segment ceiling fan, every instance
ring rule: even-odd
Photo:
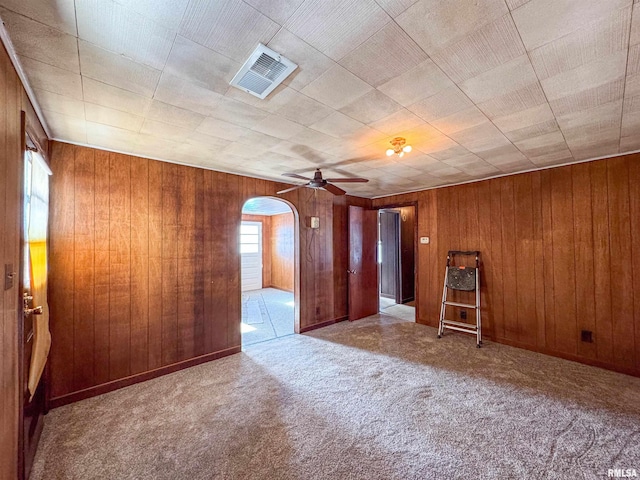
[[[304,187],[317,188],[322,188],[335,195],[344,195],[346,192],[340,188],[332,184],[336,182],[355,183],[363,183],[368,182],[368,179],[360,178],[341,178],[323,179],[320,169],[316,169],[313,179],[308,178],[295,173],[283,173],[282,175],[287,177],[305,180],[308,182],[307,183],[299,185],[277,192],[277,194],[282,194]]]

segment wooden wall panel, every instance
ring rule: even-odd
[[[283,184],[166,163],[53,142],[52,235],[53,258],[51,306],[55,340],[52,355],[53,406],[59,405],[186,366],[240,350],[240,261],[238,238],[242,204],[254,196],[275,196]],[[348,267],[333,255],[345,247],[334,236],[334,202],[371,204],[368,199],[339,198],[325,192],[306,189],[283,196],[296,210],[300,233],[300,251],[298,288],[300,329],[304,330],[334,322],[345,305],[346,289],[338,292],[340,308],[336,308],[334,280]],[[313,231],[307,225],[310,216],[320,216],[320,229]],[[80,309],[88,302],[93,305],[91,315]]]
[[[470,184],[418,192],[419,236],[430,236],[430,244],[418,246],[419,283],[418,322],[436,326],[447,249],[481,249],[483,268],[483,334],[493,340],[633,374],[640,375],[640,275],[635,274],[640,268],[640,154],[620,157],[489,180]],[[374,205],[409,202],[416,198],[415,194],[375,199]],[[593,343],[581,341],[581,330],[592,331]]]
[[[284,213],[286,214],[275,215],[270,217],[271,229],[270,254],[271,262],[271,285],[275,288],[288,291],[293,292],[294,288],[294,245],[295,241],[294,236],[294,217],[292,213]]]

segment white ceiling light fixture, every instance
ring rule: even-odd
[[[285,79],[296,69],[298,65],[260,43],[249,58],[234,77],[230,83],[231,85],[259,98],[264,99]]]
[[[406,140],[401,137],[397,137],[390,141],[393,147],[389,149],[385,152],[387,156],[391,156],[395,154],[399,156],[399,157],[403,157],[405,153],[411,152],[412,148],[410,145],[406,145]]]

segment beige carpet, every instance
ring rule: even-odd
[[[256,345],[239,354],[55,410],[48,417],[32,475],[34,479],[469,479],[587,479],[606,478],[608,468],[640,468],[640,378],[635,378],[488,342],[479,350],[470,336],[452,333],[437,341],[435,329],[381,315],[352,323],[345,322],[304,335],[294,335]]]

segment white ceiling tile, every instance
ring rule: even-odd
[[[333,109],[292,89],[287,89],[293,93],[290,98],[279,108],[275,112],[275,113],[295,122],[308,126],[327,117],[335,111]]]
[[[427,154],[431,157],[440,161],[464,154],[469,153],[467,149],[463,147],[450,138],[444,135],[440,135],[438,136],[432,136],[425,139],[421,139],[417,142],[413,140],[412,146],[420,152]]]
[[[140,133],[157,137],[178,142],[192,133],[194,130],[186,127],[181,127],[167,123],[149,119],[145,119],[142,127]]]
[[[232,60],[225,56],[181,36],[177,36],[166,65],[163,75],[170,74],[190,81],[222,95],[229,89],[229,83],[240,68],[241,64]]]
[[[510,14],[507,14],[475,31],[456,43],[446,48],[431,54],[432,60],[441,67],[454,82],[460,82],[476,76],[482,73],[495,68],[525,53],[525,51]]]
[[[100,124],[107,125],[131,131],[138,132],[142,126],[144,118],[129,113],[90,103],[85,103],[86,118],[88,122],[92,122]]]
[[[372,0],[306,0],[290,18],[284,26],[288,30],[296,35],[326,55],[337,61],[383,27],[390,21],[390,17]]]
[[[375,87],[385,83],[395,77],[404,73],[415,65],[424,61],[428,58],[424,51],[394,22],[390,22],[358,47],[353,50],[339,62],[343,66],[366,82]]]
[[[617,10],[597,22],[589,24],[582,28],[530,52],[531,61],[538,76],[542,80],[576,68],[620,51],[625,51],[628,47],[629,29],[631,17],[631,7]]]
[[[190,134],[185,140],[188,143],[193,145],[202,147],[204,149],[211,149],[218,150],[223,148],[231,142],[227,140],[213,136],[204,134],[197,131]]]
[[[550,105],[555,115],[559,116],[583,110],[621,99],[625,90],[625,81],[623,77],[616,80],[584,90],[550,101]]]
[[[151,98],[139,95],[132,92],[97,81],[85,76],[82,80],[84,98],[85,102],[96,104],[130,113],[139,116],[145,115],[151,103]]]
[[[188,5],[189,0],[116,0],[121,4],[130,10],[139,13],[152,20],[156,23],[172,30],[176,31]]]
[[[80,100],[50,92],[43,90],[33,89],[38,103],[42,109],[60,114],[72,116],[84,119],[85,117],[84,103]]]
[[[279,84],[266,98],[261,99],[250,94],[238,88],[229,88],[223,96],[255,107],[273,114],[280,108],[292,102],[301,97],[301,94],[296,90],[284,84]]]
[[[86,125],[87,137],[87,143],[111,150],[119,151],[127,153],[132,153],[138,137],[137,133],[130,130],[117,128],[113,126],[87,121]]]
[[[417,116],[406,109],[402,109],[394,113],[375,122],[371,123],[371,127],[389,135],[395,135],[396,133],[416,127],[425,123],[422,119]]]
[[[43,90],[55,93],[79,100],[83,100],[82,91],[81,78],[79,74],[43,63],[23,56],[20,61],[32,88]]]
[[[213,2],[206,0],[191,0],[181,23],[179,33],[183,36],[243,64],[258,43],[267,44],[279,29],[279,25],[247,4],[240,0],[222,0]]]
[[[506,2],[510,10],[514,10],[519,7],[531,0],[506,0]]]
[[[314,149],[327,152],[332,147],[342,146],[343,141],[326,134],[310,128],[306,128],[289,139],[290,142],[296,144],[305,145]]]
[[[277,23],[283,25],[286,21],[296,10],[303,2],[305,0],[244,0],[250,5]]]
[[[448,116],[430,122],[435,128],[448,135],[457,132],[479,125],[489,122],[488,118],[476,107],[472,106]]]
[[[204,120],[196,130],[196,132],[220,138],[226,140],[234,141],[249,131],[246,128],[233,124],[214,118],[209,117]]]
[[[418,1],[419,0],[375,0],[391,17],[396,17],[402,13]]]
[[[256,124],[252,127],[253,130],[285,140],[294,136],[304,130],[304,126],[286,119],[277,115],[269,115],[261,121]]]
[[[310,128],[334,137],[338,138],[349,135],[354,133],[364,126],[363,124],[339,112],[334,112],[333,114],[311,125]]]
[[[559,129],[557,131],[549,133],[536,137],[529,138],[515,143],[519,150],[520,150],[531,159],[537,156],[550,154],[566,150],[567,146],[564,138]]]
[[[526,87],[537,82],[536,76],[527,55],[523,55],[493,69],[465,81],[460,84],[460,88],[476,103],[481,103],[486,101]]]
[[[632,3],[628,0],[582,0],[577,2],[573,0],[532,0],[511,12],[527,50],[532,50],[581,28],[585,25],[600,19],[617,9],[626,7]]]
[[[83,144],[87,144],[86,129],[86,119],[62,114],[53,111],[43,110],[43,114],[52,133],[53,139],[63,140],[75,143]]]
[[[141,95],[151,97],[154,92],[160,76],[160,70],[138,63],[119,55],[107,51],[89,43],[79,40],[81,71],[82,75]]]
[[[77,34],[76,26],[75,7],[74,0],[57,0],[53,2],[49,0],[2,0],[2,6],[7,9],[71,35],[76,36]]]
[[[225,97],[221,97],[215,106],[210,110],[210,116],[248,128],[249,128],[266,118],[269,113],[250,105]]]
[[[567,139],[573,132],[586,137],[597,133],[602,130],[609,130],[612,128],[619,128],[622,115],[622,109],[623,101],[621,99],[592,108],[556,117],[559,126]]]
[[[626,68],[627,58],[627,51],[622,51],[597,60],[574,69],[554,76],[542,81],[542,86],[549,100],[555,100],[572,94],[608,83],[624,77]]]
[[[550,133],[558,131],[559,129],[556,119],[555,119],[512,130],[503,132],[508,139],[515,143],[530,138],[541,136]]]
[[[372,87],[351,73],[340,65],[335,65],[318,78],[309,84],[301,90],[302,93],[336,109],[342,108],[373,89]]]
[[[395,19],[399,25],[430,55],[461,39],[481,27],[499,18],[508,13],[508,9],[503,0],[479,0],[472,2],[465,0],[449,0],[445,1],[431,0],[420,0]]]
[[[553,114],[547,102],[533,107],[510,114],[494,118],[493,122],[501,131],[506,132],[512,131],[520,129],[544,122],[555,120]]]
[[[568,148],[564,148],[555,152],[530,157],[531,162],[538,167],[556,165],[567,163],[575,160],[571,152]]]
[[[243,135],[237,138],[237,142],[241,144],[260,148],[266,150],[274,147],[279,144],[282,140],[278,138],[255,131],[249,131]]]
[[[162,69],[168,57],[175,35],[175,29],[166,28],[112,0],[81,0],[76,2],[76,11],[79,37],[84,40],[110,51],[156,69]]]
[[[150,107],[146,116],[150,119],[185,127],[194,130],[200,125],[205,118],[205,116],[196,112],[178,107],[156,100],[154,100]]]
[[[448,116],[472,106],[473,104],[469,97],[462,92],[458,86],[454,85],[409,106],[406,108],[428,122],[444,117]]]
[[[7,10],[0,8],[0,13],[3,22],[8,31],[13,45],[17,54],[24,56],[76,73],[80,73],[77,41],[76,37]]]
[[[507,145],[511,143],[492,123],[483,123],[473,127],[450,134],[451,138],[472,152],[487,150],[491,148],[496,148]]]
[[[284,80],[284,84],[288,85],[296,90],[300,90],[320,76],[335,64],[334,61],[287,30],[282,27],[268,44],[269,48],[289,59],[298,65],[298,68],[288,77]]]
[[[632,17],[631,29],[630,36],[630,40],[629,44],[632,46],[640,44],[640,3],[636,1],[633,6]]]
[[[374,89],[340,109],[341,112],[363,123],[367,124],[385,117],[400,110],[403,107],[378,90]]]
[[[535,82],[518,89],[490,99],[477,105],[490,119],[507,115],[534,107],[546,103],[547,99],[539,82]]]
[[[165,72],[161,76],[154,98],[160,101],[205,115],[209,115],[221,100],[221,95],[201,85],[190,82],[186,79],[174,76]]]
[[[378,87],[378,89],[402,105],[407,106],[411,105],[438,92],[454,85],[433,61],[429,59],[417,65],[410,70],[400,75]]]

